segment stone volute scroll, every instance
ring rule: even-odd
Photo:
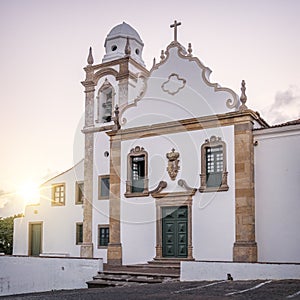
[[[167,182],[163,181],[160,181],[157,187],[154,189],[150,191],[149,190],[149,194],[152,194],[150,195],[160,193],[163,189],[167,187]]]
[[[168,165],[167,170],[170,177],[173,181],[175,180],[177,175],[180,168],[179,163],[179,159],[178,159],[180,155],[177,151],[176,153],[174,148],[170,151],[172,152],[167,153],[166,156],[168,160]]]
[[[197,188],[193,188],[189,186],[185,180],[181,179],[179,179],[177,183],[180,187],[184,188],[187,192],[191,192],[191,195],[194,195],[197,190]]]

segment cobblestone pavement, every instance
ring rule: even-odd
[[[300,280],[258,280],[254,281],[231,281],[189,282],[172,282],[160,284],[142,285],[135,286],[106,288],[55,291],[42,293],[26,294],[21,295],[0,297],[0,299],[38,300],[61,299],[69,300],[74,299],[86,300],[103,299],[108,300],[123,299],[130,300],[134,299],[138,300],[149,299],[198,299],[202,300],[207,299],[213,300],[224,299],[250,299],[261,300],[265,299],[269,300],[284,299],[300,299]]]

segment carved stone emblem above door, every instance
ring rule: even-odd
[[[174,148],[170,151],[172,152],[167,153],[166,156],[168,159],[168,165],[167,170],[170,177],[173,181],[175,180],[177,175],[180,168],[179,163],[179,159],[178,159],[180,155],[177,151],[176,153]]]

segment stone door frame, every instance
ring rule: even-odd
[[[187,221],[188,229],[187,258],[178,258],[181,260],[194,260],[193,256],[192,237],[192,197],[196,191],[189,191],[187,192],[160,193],[154,193],[151,195],[155,198],[156,208],[156,255],[154,259],[155,260],[167,259],[163,257],[162,248],[162,208],[167,207],[174,207],[187,206],[187,210],[188,216],[187,215],[188,223]]]

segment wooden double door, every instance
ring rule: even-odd
[[[179,207],[162,207],[162,253],[163,257],[170,258],[186,258],[188,255],[188,206],[181,206]]]

